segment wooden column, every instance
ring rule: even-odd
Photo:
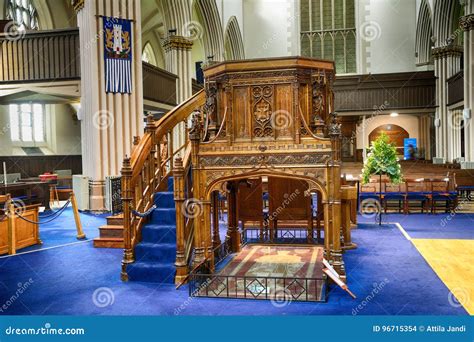
[[[176,211],[176,259],[175,263],[176,271],[175,283],[177,284],[182,282],[188,274],[188,270],[185,255],[185,227],[186,223],[184,214],[183,213],[183,209],[185,198],[184,170],[182,159],[178,157],[175,161],[173,170],[174,184],[174,196]]]
[[[133,197],[133,193],[130,182],[131,182],[132,171],[130,162],[130,158],[125,158],[123,162],[123,166],[121,171],[122,177],[122,190],[123,216],[123,222],[124,228],[123,232],[124,240],[124,253],[122,262],[121,273],[121,279],[124,281],[128,281],[128,276],[126,268],[130,264],[134,262],[133,248],[132,243],[132,228],[130,224],[131,220],[131,204]]]
[[[215,190],[212,194],[211,200],[212,212],[212,221],[213,227],[212,225],[213,230],[212,239],[212,244],[214,248],[215,248],[221,244],[220,234],[219,229],[219,202],[218,198],[219,192]]]
[[[341,202],[342,205],[341,210],[342,232],[343,230],[344,243],[342,247],[343,250],[349,249],[353,249],[358,248],[356,244],[352,242],[351,237],[351,217],[352,203],[353,199],[357,197],[357,191],[356,187],[352,186],[341,186],[342,193]]]
[[[204,249],[205,257],[210,260],[210,265],[211,271],[214,271],[214,258],[212,245],[211,228],[211,201],[207,200],[202,201],[203,207],[203,219],[202,232],[204,245],[205,251]]]
[[[345,270],[342,258],[341,239],[341,171],[340,173],[341,155],[340,151],[341,143],[341,132],[340,125],[338,121],[337,113],[333,112],[330,115],[330,122],[328,126],[328,134],[331,140],[332,153],[332,157],[328,164],[327,178],[328,186],[328,191],[329,213],[332,219],[330,223],[332,232],[331,239],[331,259],[332,265],[342,278],[345,279]]]
[[[15,223],[16,217],[14,202],[9,198],[6,203],[7,203],[7,207],[8,231],[8,255],[12,255],[16,254],[16,230]]]
[[[330,198],[330,214],[332,218],[331,226],[332,228],[332,235],[331,239],[332,241],[331,254],[332,264],[335,269],[341,276],[341,278],[345,278],[345,272],[344,265],[342,259],[341,236],[341,204],[340,183],[340,165],[333,165],[329,172],[333,174],[332,175],[331,183],[332,183]]]
[[[229,183],[228,206],[228,233],[231,240],[232,252],[239,252],[241,249],[241,238],[238,225],[237,208],[237,183],[233,181]]]
[[[189,137],[191,144],[192,174],[193,194],[194,200],[197,204],[203,205],[204,197],[204,191],[201,177],[203,177],[198,156],[202,130],[199,114],[195,113],[192,118],[192,126],[190,130]],[[207,247],[204,233],[205,229],[204,222],[204,210],[198,210],[195,218],[194,216],[194,248],[195,254],[193,262],[193,267],[199,264],[205,259],[205,252]]]

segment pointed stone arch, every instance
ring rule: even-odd
[[[440,47],[448,45],[452,42],[454,42],[459,35],[462,34],[462,30],[456,30],[458,23],[460,11],[461,7],[458,0],[435,0],[434,4],[433,19],[433,33],[436,38],[435,47]]]
[[[227,24],[224,37],[225,55],[225,60],[240,60],[245,58],[244,46],[243,43],[242,34],[236,17],[232,16],[229,20]]]
[[[187,29],[192,19],[190,2],[187,0],[161,0],[157,2],[161,7],[165,29],[165,34],[167,34],[168,30],[176,30],[176,34],[182,36],[187,36],[188,34]]]
[[[142,51],[142,60],[146,62],[155,66],[158,66],[157,59],[157,57],[152,46],[150,42],[146,42]]]
[[[199,22],[202,28],[202,38],[206,56],[213,56],[213,61],[220,61],[224,60],[224,45],[223,30],[216,2],[215,0],[195,0],[193,5],[195,8],[198,15]]]
[[[431,39],[433,35],[432,20],[432,15],[430,7],[427,0],[422,0],[419,12],[417,21],[415,49],[416,55],[416,64],[419,66],[433,63],[432,62],[432,58],[431,49],[433,44]]]

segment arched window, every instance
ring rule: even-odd
[[[142,61],[143,61],[152,65],[157,66],[156,57],[154,53],[153,49],[150,43],[147,43],[144,48],[142,54]]]
[[[356,48],[355,7],[355,0],[301,0],[301,54],[306,56],[325,59],[334,60],[336,65],[336,72],[340,74],[356,72]]]
[[[13,20],[17,25],[19,30],[38,30],[38,17],[36,9],[32,4],[31,0],[7,0],[7,18]]]

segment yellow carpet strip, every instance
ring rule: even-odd
[[[467,310],[470,315],[474,315],[474,240],[442,239],[412,239],[412,242],[428,263],[448,288],[451,292],[448,299],[450,305],[457,306],[462,306]]]

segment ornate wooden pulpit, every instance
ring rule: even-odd
[[[236,214],[235,194],[239,180],[264,176],[302,180],[308,182],[308,196],[312,192],[319,192],[323,203],[324,211],[324,238],[325,256],[344,278],[345,273],[342,259],[341,240],[340,144],[340,125],[333,110],[334,97],[332,89],[334,78],[334,62],[298,57],[260,60],[232,61],[213,64],[204,69],[206,99],[201,111],[193,115],[189,136],[191,143],[192,173],[194,197],[203,204],[203,210],[194,221],[194,234],[195,264],[199,263],[212,253],[211,212],[211,199],[214,191],[228,189],[229,230],[228,234],[234,251],[240,250],[240,238]],[[182,278],[187,271],[183,261],[177,258],[177,278]],[[178,247],[177,256],[185,254]],[[185,245],[178,242],[179,247]]]

